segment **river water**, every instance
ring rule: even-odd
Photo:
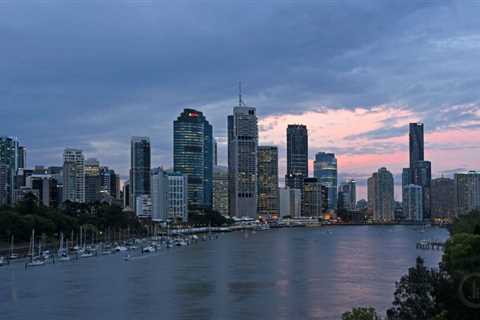
[[[416,256],[421,255],[428,265],[435,266],[441,258],[441,251],[415,250],[416,241],[422,239],[445,239],[449,236],[445,229],[430,228],[423,232],[412,226],[334,226],[318,228],[302,228],[273,230],[254,233],[240,232],[220,235],[219,239],[201,242],[188,247],[178,247],[162,251],[151,256],[125,262],[120,255],[102,256],[61,264],[50,265],[25,270],[21,263],[0,268],[0,319],[88,319],[285,319],[339,319],[342,313],[356,306],[373,306],[382,312],[391,305],[396,282],[415,262]]]

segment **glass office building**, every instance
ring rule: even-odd
[[[173,146],[174,162],[174,171],[188,176],[188,205],[194,208],[206,207],[211,208],[212,204],[212,185],[213,163],[213,131],[212,127],[201,112],[193,109],[185,109],[174,122],[173,130],[174,138]]]

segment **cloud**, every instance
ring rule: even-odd
[[[426,139],[437,168],[478,167],[470,141],[466,149],[441,132],[457,132],[457,139],[464,133],[474,140],[480,123],[478,89],[480,82],[479,44],[480,34],[479,6],[476,2],[450,1],[356,1],[328,2],[273,0],[258,2],[225,2],[212,0],[163,2],[127,0],[77,1],[2,1],[0,5],[0,104],[1,134],[18,136],[29,147],[31,164],[59,164],[63,147],[79,147],[126,174],[129,166],[128,152],[130,135],[149,135],[152,141],[155,165],[171,166],[172,122],[184,106],[201,109],[213,125],[215,136],[224,141],[226,134],[226,117],[236,103],[237,81],[243,80],[245,101],[258,109],[263,143],[276,143],[284,150],[284,129],[280,129],[287,114],[288,120],[307,121],[312,113],[320,123],[310,123],[312,152],[322,149],[335,150],[349,165],[348,170],[368,170],[389,162],[396,171],[405,157],[405,128],[409,120],[423,120],[431,139]],[[451,160],[446,154],[453,145],[459,158]],[[221,159],[225,164],[226,150],[224,143],[220,145]]]

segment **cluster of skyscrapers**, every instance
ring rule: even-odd
[[[139,218],[161,221],[188,222],[189,213],[204,214],[208,209],[237,218],[280,217],[308,217],[328,219],[333,218],[341,211],[357,212],[361,209],[366,209],[368,216],[375,222],[388,223],[396,221],[421,221],[434,218],[450,218],[480,208],[480,172],[456,173],[453,179],[443,177],[432,180],[431,163],[424,159],[424,126],[420,123],[411,123],[409,127],[409,167],[402,170],[402,203],[397,203],[394,198],[394,175],[383,167],[374,172],[367,182],[368,202],[362,201],[357,202],[355,180],[348,180],[338,184],[337,160],[334,153],[318,152],[313,160],[313,175],[309,175],[308,133],[307,126],[300,124],[289,124],[286,129],[287,163],[284,188],[279,186],[279,154],[277,146],[259,144],[258,120],[255,108],[246,106],[240,96],[239,103],[227,118],[228,158],[228,167],[219,166],[217,162],[217,146],[212,126],[201,111],[185,108],[173,123],[173,168],[169,170],[152,166],[150,137],[131,137],[129,177],[121,190],[119,175],[113,170],[100,164],[98,160],[93,158],[86,159],[81,149],[64,149],[62,166],[27,168],[26,148],[20,145],[18,139],[10,137],[0,137],[0,205],[13,205],[32,193],[42,205],[55,207],[66,201],[81,203],[107,202],[121,204],[127,210],[135,212]]]
[[[409,123],[409,167],[402,170],[402,202],[400,206],[394,201],[394,176],[385,168],[381,168],[368,179],[368,211],[374,221],[381,222],[406,221],[419,222],[432,219],[451,219],[456,216],[465,214],[475,209],[480,209],[480,172],[472,171],[454,174],[453,179],[444,177],[432,179],[431,162],[424,159],[424,125],[420,123]]]
[[[27,194],[33,194],[41,205],[49,207],[56,207],[66,201],[82,203],[105,202],[112,203],[120,201],[121,196],[119,175],[113,170],[100,164],[95,158],[85,160],[83,152],[77,149],[65,149],[63,155],[63,165],[50,167],[36,166],[32,169],[27,168],[26,153],[26,148],[20,145],[18,139],[11,137],[0,137],[0,205],[11,206],[24,199]]]

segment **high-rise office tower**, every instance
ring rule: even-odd
[[[9,191],[10,171],[9,166],[5,165],[7,164],[0,163],[0,207],[8,205],[13,199],[9,199]]]
[[[120,178],[118,174],[116,174],[114,170],[109,168],[110,167],[101,167],[100,169],[101,185],[101,192],[109,194],[112,198],[116,199],[120,199]]]
[[[233,108],[233,115],[228,115],[228,156],[229,178],[229,211],[230,215],[239,217],[244,216],[256,218],[257,214],[257,159],[258,131],[256,109],[252,107],[245,106],[240,95],[239,106]]]
[[[423,123],[409,123],[409,152],[410,168],[413,172],[413,170],[417,161],[424,161],[424,127]],[[416,184],[413,179],[412,183]]]
[[[19,146],[18,149],[18,159],[17,161],[18,169],[22,168],[23,169],[27,167],[27,148],[24,146]]]
[[[290,124],[287,128],[287,172],[285,178],[285,185],[288,187],[303,190],[303,184],[304,178],[308,177],[308,133],[306,125]]]
[[[5,205],[12,205],[15,186],[15,176],[19,167],[18,166],[18,155],[19,143],[17,139],[13,137],[0,136],[0,164],[4,164],[6,167],[2,169],[6,173],[5,179],[2,179],[3,186],[0,187],[5,193],[4,197]]]
[[[282,218],[287,216],[293,218],[297,218],[301,216],[301,209],[302,203],[301,198],[302,190],[287,187],[279,189],[279,198],[280,206],[279,204],[280,215]]]
[[[128,210],[129,209],[133,209],[131,203],[130,204],[131,198],[132,200],[130,189],[131,191],[130,182],[128,179],[123,185],[122,191],[123,197],[123,208]]]
[[[423,196],[422,187],[414,184],[410,184],[404,187],[404,197],[405,199],[403,203],[403,209],[405,215],[406,213],[405,219],[412,221],[419,222],[423,221]]]
[[[130,182],[130,205],[136,213],[136,197],[143,195],[150,195],[150,189],[151,153],[150,139],[147,137],[131,137],[131,157]]]
[[[64,162],[63,167],[63,201],[68,201],[81,203],[85,203],[85,160],[83,155],[82,150],[68,148],[64,150],[63,158]]]
[[[422,207],[424,212],[422,216],[426,219],[431,219],[431,179],[432,181],[431,174],[431,161],[425,161],[421,160],[416,162],[412,173],[412,177],[414,182],[413,184],[420,186],[422,189],[422,194],[423,192],[422,199],[423,203]]]
[[[275,146],[259,146],[258,149],[258,214],[264,216],[270,216],[279,214],[278,164],[278,148]]]
[[[433,179],[431,185],[431,210],[432,218],[446,218],[453,219],[455,216],[455,184],[453,179],[441,177],[442,178]]]
[[[327,209],[331,211],[336,210],[337,206],[337,159],[335,158],[335,154],[331,153],[320,152],[316,154],[314,165],[314,177],[318,178],[320,183],[327,188],[328,200],[328,205]]]
[[[213,151],[214,149],[213,162],[213,167],[218,166],[218,144],[216,139],[213,139],[214,143],[214,147]]]
[[[168,202],[169,194],[169,182],[167,174],[163,169],[159,167],[151,170],[151,188],[152,220],[157,221],[167,221],[169,204]],[[137,211],[137,215],[139,214]]]
[[[394,220],[394,182],[393,175],[385,168],[380,168],[377,172],[373,173],[372,177],[369,178],[368,183],[368,205],[369,211],[371,211],[373,215],[373,219],[378,222],[390,222]]]
[[[184,223],[188,222],[188,177],[182,173],[174,172],[168,172],[167,175],[169,187],[168,196],[168,218],[172,221],[178,222],[180,221]]]
[[[189,205],[193,208],[211,207],[212,203],[212,181],[213,159],[213,144],[212,127],[201,112],[193,109],[185,109],[174,122],[174,141],[173,146],[174,152],[174,171],[184,174],[188,176],[188,199]]]
[[[213,172],[213,210],[218,212],[223,215],[229,215],[228,191],[229,183],[228,168],[220,166],[215,166]]]
[[[480,209],[480,172],[476,171],[471,171],[463,173],[456,173],[454,176],[456,203],[456,207],[457,215],[464,215],[469,213],[473,210]]]
[[[326,188],[320,182],[318,178],[305,178],[303,185],[303,205],[302,216],[309,217],[322,218],[326,203],[325,198],[327,196],[326,192]]]
[[[100,200],[101,183],[100,164],[98,160],[94,158],[90,158],[85,161],[85,203],[93,203]]]
[[[345,182],[340,185],[339,197],[338,198],[338,207],[345,210],[352,211],[356,209],[356,181],[354,180],[350,180]]]

